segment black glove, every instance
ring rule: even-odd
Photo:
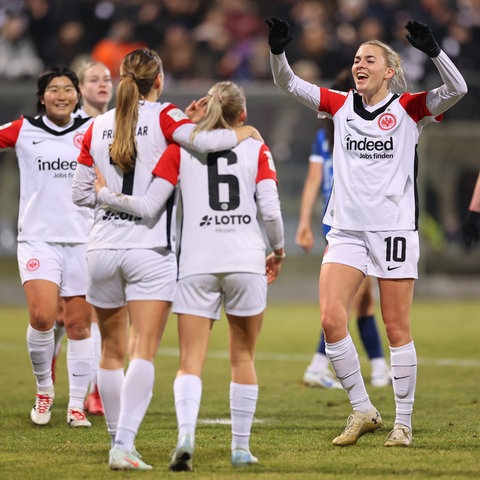
[[[409,32],[406,36],[407,39],[413,47],[417,48],[431,57],[435,57],[438,56],[441,50],[433,35],[433,34],[429,26],[417,21],[408,21],[405,27]]]
[[[279,54],[283,53],[287,44],[293,39],[293,35],[291,35],[289,24],[287,22],[276,17],[271,17],[271,20],[266,19],[265,21],[269,28],[269,36],[268,41],[270,49],[273,54]]]
[[[479,239],[480,215],[478,212],[468,211],[467,217],[462,226],[463,239],[464,243],[467,248],[471,248]]]

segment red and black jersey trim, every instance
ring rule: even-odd
[[[90,117],[83,118],[79,117],[74,117],[74,121],[71,127],[67,129],[60,131],[55,130],[48,127],[43,121],[42,117],[35,117],[25,116],[24,118],[32,125],[45,131],[52,135],[57,136],[62,136],[76,130],[81,126],[92,119]]]
[[[399,94],[394,94],[390,100],[383,106],[374,111],[370,112],[364,108],[362,99],[361,95],[356,92],[354,92],[353,100],[354,104],[354,112],[359,116],[365,120],[374,120],[381,114],[390,106],[392,102],[399,98]]]

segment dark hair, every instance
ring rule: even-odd
[[[69,78],[74,86],[79,96],[78,102],[75,107],[74,112],[78,109],[81,95],[78,77],[74,71],[67,67],[61,66],[53,66],[41,73],[37,79],[37,113],[41,114],[45,113],[45,105],[41,103],[41,99],[44,95],[46,89],[52,80],[57,77],[64,76]]]

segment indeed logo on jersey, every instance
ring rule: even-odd
[[[393,151],[394,147],[393,142],[393,136],[385,140],[370,140],[366,137],[358,139],[355,138],[350,134],[345,137],[345,146],[347,150],[360,152],[360,158],[370,159],[393,158],[393,154],[386,153],[389,151]]]
[[[72,161],[62,160],[59,158],[50,161],[42,158],[44,157],[37,157],[37,165],[40,172],[44,171],[47,172],[56,172],[53,178],[62,178],[73,177],[73,173],[77,166],[77,160]]]
[[[207,227],[211,225],[216,227],[221,226],[246,225],[251,223],[251,215],[216,215],[212,216],[206,215],[201,218],[200,227]]]

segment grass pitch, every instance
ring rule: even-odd
[[[416,400],[413,419],[414,445],[408,449],[383,447],[383,440],[395,420],[392,388],[368,388],[372,400],[382,415],[385,425],[380,431],[365,435],[352,447],[334,447],[330,441],[342,431],[351,408],[344,391],[307,388],[300,382],[304,371],[315,349],[319,331],[318,311],[316,304],[271,304],[268,308],[258,348],[257,363],[260,393],[251,440],[252,451],[259,459],[259,465],[235,470],[230,464],[230,436],[228,395],[230,374],[227,353],[226,320],[215,325],[203,379],[203,396],[197,433],[193,473],[173,473],[168,471],[168,462],[176,441],[176,421],[173,403],[172,385],[177,367],[176,319],[172,315],[156,359],[156,380],[153,398],[135,444],[146,461],[155,467],[151,472],[111,472],[107,464],[109,441],[103,417],[89,417],[93,424],[91,429],[68,429],[65,418],[68,397],[65,352],[65,344],[59,361],[55,399],[51,423],[43,428],[33,425],[28,417],[35,395],[34,380],[28,358],[25,341],[27,314],[25,308],[0,308],[0,415],[0,479],[11,480],[162,478],[294,480],[299,479],[431,479],[480,479],[480,302],[415,300],[412,316],[413,330],[419,362]],[[351,332],[359,351],[365,378],[369,377],[369,365],[358,339],[356,327],[352,322]]]

